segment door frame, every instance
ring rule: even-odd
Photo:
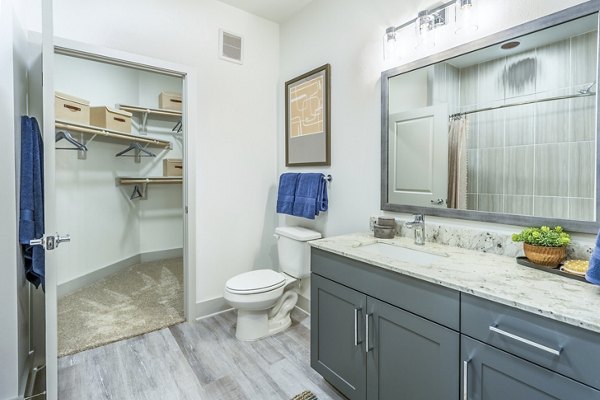
[[[197,136],[189,132],[198,132],[198,117],[192,110],[198,110],[197,68],[113,49],[50,36],[44,43],[44,77],[44,135],[46,143],[54,143],[54,139],[48,142],[48,138],[53,138],[55,130],[54,113],[54,67],[53,58],[57,50],[62,54],[108,63],[146,70],[152,72],[165,73],[181,77],[183,84],[183,103],[182,122],[185,127],[183,149],[183,222],[184,236],[183,240],[184,264],[184,316],[187,322],[196,318],[196,209],[196,173],[195,150],[197,146]],[[56,294],[57,282],[56,271],[51,262],[47,274],[47,292],[48,296],[46,304],[46,354],[47,376],[47,395],[49,400],[57,399],[58,392],[57,337],[57,298]],[[46,198],[50,200],[49,207],[56,210],[54,168],[51,173],[46,175]],[[57,231],[62,233],[60,224],[53,215],[46,214],[47,223],[46,228],[47,233]],[[45,146],[45,163],[51,165],[55,163],[54,146]],[[47,56],[51,55],[50,63]]]

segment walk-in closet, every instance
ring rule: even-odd
[[[56,176],[57,218],[63,230],[70,233],[73,241],[58,254],[58,355],[63,356],[152,331],[184,321],[183,247],[184,239],[183,181],[184,127],[182,123],[182,103],[183,79],[179,76],[104,62],[58,51],[54,58]]]

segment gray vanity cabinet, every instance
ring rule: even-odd
[[[405,399],[416,400],[457,399],[459,391],[459,373],[456,363],[459,358],[459,333],[378,300],[368,297],[367,302],[369,331],[367,335],[369,350],[367,354],[367,399],[392,400]]]
[[[311,366],[346,396],[352,400],[396,400],[400,399],[419,400],[457,400],[459,395],[459,333],[451,329],[404,309],[398,300],[407,295],[406,307],[420,309],[427,315],[438,316],[445,323],[458,326],[458,296],[456,292],[420,282],[397,274],[391,277],[386,272],[366,264],[313,249],[312,258],[311,293]],[[395,299],[396,303],[392,304],[387,299]]]
[[[461,379],[463,383],[461,389],[462,399],[471,400],[558,400],[596,400],[600,399],[600,392],[590,387],[547,369],[468,337],[462,334],[461,344],[462,364]]]
[[[364,346],[364,336],[363,323],[367,299],[366,295],[329,280],[313,274],[311,280],[311,366],[348,398],[354,400],[366,400],[366,354]]]

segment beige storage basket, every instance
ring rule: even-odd
[[[182,159],[163,159],[163,175],[168,177],[169,176],[182,176],[183,168]]]
[[[159,96],[159,108],[169,110],[182,111],[182,97],[181,93],[167,92],[161,92]]]
[[[106,106],[102,106],[98,107],[91,107],[90,114],[91,125],[114,131],[122,132],[130,134],[131,132],[131,121],[132,113],[126,111],[114,109]]]
[[[55,92],[55,119],[57,120],[74,123],[82,125],[90,125],[90,102],[86,100],[60,92]]]

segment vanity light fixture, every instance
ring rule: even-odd
[[[416,47],[433,47],[435,44],[434,33],[437,28],[447,25],[449,21],[448,14],[448,10],[454,9],[455,23],[456,27],[455,33],[478,30],[478,25],[474,24],[475,19],[472,13],[476,0],[452,0],[444,3],[429,10],[423,10],[418,13],[417,17],[398,26],[391,26],[386,29],[383,39],[384,41],[384,59],[388,60],[400,58],[398,47],[400,41],[398,37],[398,32],[409,26],[414,24],[418,42]]]

